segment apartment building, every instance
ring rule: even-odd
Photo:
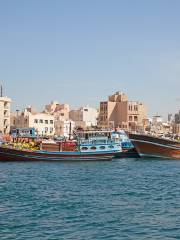
[[[100,102],[99,124],[97,124],[101,127],[106,128],[113,128],[118,127],[122,128],[126,130],[135,131],[138,129],[142,129],[144,120],[145,119],[147,118],[146,109],[143,103],[142,103],[138,101],[130,101],[128,100],[128,96],[124,93],[120,92],[116,92],[113,96],[109,96],[108,101],[106,101]]]
[[[90,107],[88,106],[84,106],[86,107],[81,107],[75,110],[71,110],[69,115],[71,120],[72,119],[75,123],[77,127],[87,128],[86,127],[96,126],[97,124],[98,110],[95,108]]]
[[[55,131],[54,122],[54,116],[46,113],[42,113],[34,112],[32,108],[31,107],[27,107],[23,112],[19,113],[18,112],[16,116],[14,115],[12,115],[12,120],[13,124],[12,128],[27,128],[34,127],[39,135],[46,136],[50,136],[54,135]]]
[[[11,99],[7,97],[0,97],[0,132],[3,134],[9,134],[10,130],[10,111],[11,103]]]
[[[52,101],[51,103],[45,106],[45,108],[44,112],[50,114],[54,116],[54,118],[55,134],[58,136],[67,135],[68,130],[69,114],[69,110],[70,108],[68,104],[61,104],[56,101]],[[73,122],[72,125],[74,124]]]

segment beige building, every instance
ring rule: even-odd
[[[92,107],[87,106],[85,107],[81,107],[75,110],[71,110],[70,113],[70,119],[72,119],[75,123],[77,127],[81,127],[84,128],[88,127],[95,126],[97,125],[98,111],[96,108],[92,108]]]
[[[69,109],[70,109],[68,104],[61,104],[55,101],[54,101],[47,105],[46,104],[44,112],[47,113],[48,113],[54,116],[54,118],[55,134],[58,136],[67,135],[68,128],[69,114]],[[73,123],[72,124],[73,126]]]
[[[22,112],[15,115],[12,115],[12,119],[11,121],[13,125],[12,124],[11,128],[27,128],[34,127],[39,135],[43,135],[50,136],[54,135],[55,131],[54,124],[54,116],[46,113],[38,113],[34,111],[30,106],[29,108],[27,108]]]
[[[0,97],[0,132],[2,132],[4,134],[9,134],[10,130],[10,113],[11,99],[7,97]]]
[[[56,135],[59,136],[63,136],[67,138],[69,138],[69,136],[72,136],[74,128],[75,128],[75,122],[71,120],[66,120],[68,121],[60,121],[58,125],[56,125]]]
[[[147,118],[146,109],[143,103],[136,101],[129,101],[127,95],[121,92],[117,92],[113,95],[108,97],[108,101],[100,102],[99,124],[100,127],[107,128],[112,128],[119,127],[125,129],[125,130],[134,131],[141,129],[141,131],[144,127],[143,125],[144,119],[146,119]]]
[[[68,104],[61,104],[55,101],[52,102],[48,105],[45,106],[45,108],[44,112],[51,114],[52,114],[56,117],[54,118],[57,119],[61,121],[65,121],[69,120],[69,113],[70,109]]]

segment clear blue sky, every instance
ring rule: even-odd
[[[32,0],[28,1],[22,0],[0,0],[0,78],[4,83],[6,94],[13,99],[13,109],[20,109],[28,105],[34,105],[40,109],[52,100],[57,100],[63,103],[68,103],[73,107],[88,104],[98,107],[100,100],[106,100],[108,95],[112,94],[116,91],[123,91],[128,94],[130,100],[141,100],[147,105],[150,116],[157,113],[165,115],[169,112],[176,112],[180,107],[180,102],[175,99],[180,97],[180,0],[123,0]]]

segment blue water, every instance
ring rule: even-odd
[[[61,239],[80,240],[94,240],[106,239],[110,240],[129,239],[138,240],[145,239],[162,240],[180,239],[180,161],[168,160],[152,160],[118,159],[111,162],[72,163],[40,162],[0,162],[0,240],[9,240],[13,239],[22,240],[34,239],[41,240],[57,240]]]

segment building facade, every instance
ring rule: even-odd
[[[45,108],[44,112],[47,113],[51,114],[57,117],[56,118],[61,121],[65,121],[69,120],[69,114],[70,108],[68,104],[61,104],[56,101],[51,102],[48,106],[47,104],[45,107]]]
[[[73,135],[73,131],[75,128],[75,122],[71,120],[66,120],[68,121],[62,121],[58,123],[60,124],[56,125],[56,132],[55,132],[57,136],[63,136],[67,138],[71,137]]]
[[[177,124],[179,124],[180,122],[180,109],[179,112],[175,114],[174,118],[174,122]]]
[[[76,127],[80,127],[84,128],[88,127],[97,126],[98,110],[96,108],[92,108],[92,107],[87,106],[85,107],[80,107],[80,108],[75,110],[71,110],[69,115],[71,120],[73,120],[75,123]]]
[[[138,129],[143,128],[143,125],[144,119],[147,119],[146,109],[143,103],[136,101],[129,101],[127,95],[121,92],[117,92],[113,95],[108,97],[108,101],[106,101],[100,102],[99,124],[100,127],[105,128],[113,128],[118,127],[122,128],[126,130],[135,131]]]
[[[54,116],[54,117],[55,135],[60,136],[66,135],[67,133],[67,131],[66,131],[68,127],[66,126],[68,125],[67,123],[69,120],[69,109],[70,109],[68,104],[61,104],[56,101],[54,101],[47,105],[46,104],[45,108],[44,112],[50,114]],[[73,126],[73,123],[72,124]]]
[[[3,134],[9,134],[10,130],[10,113],[11,99],[7,97],[0,97],[0,132]]]
[[[26,108],[23,112],[19,113],[16,114],[18,115],[12,115],[12,124],[13,124],[11,128],[31,128],[31,127],[35,128],[38,134],[38,135],[45,136],[50,136],[54,135],[55,131],[54,122],[54,116],[46,113],[38,113],[31,111],[31,108]]]

